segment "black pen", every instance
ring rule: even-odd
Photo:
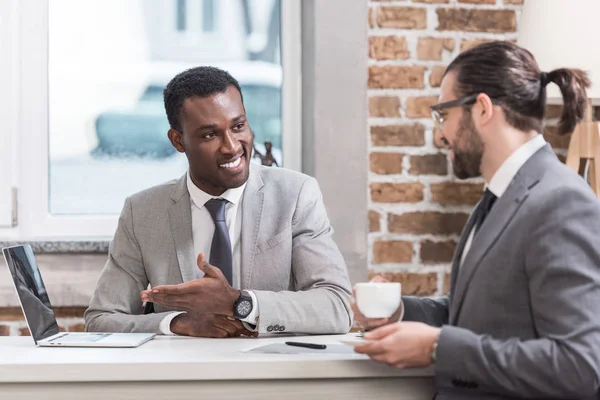
[[[298,342],[285,342],[286,345],[299,347],[303,347],[313,349],[326,349],[326,345],[310,343]]]

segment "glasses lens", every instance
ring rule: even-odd
[[[443,127],[443,117],[439,111],[437,110],[432,110],[431,113],[432,118],[435,124],[438,129],[442,129]]]

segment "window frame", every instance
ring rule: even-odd
[[[49,174],[49,151],[48,46],[49,0],[10,0],[0,2],[0,22],[9,21],[0,25],[0,51],[10,55],[8,63],[0,63],[0,92],[8,94],[0,98],[0,120],[4,121],[4,129],[0,130],[0,215],[0,239],[11,241],[104,241],[112,238],[118,222],[119,215],[50,215],[48,206]],[[302,171],[301,106],[301,4],[295,0],[281,0],[281,58],[283,71],[282,92],[282,149],[286,168]],[[11,227],[15,212],[19,216],[16,225]],[[18,193],[13,205],[13,190]]]

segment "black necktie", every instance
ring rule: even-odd
[[[215,226],[211,247],[209,263],[214,266],[218,267],[232,286],[232,249],[228,229],[226,223],[225,211],[228,200],[214,198],[204,204],[213,219]]]
[[[474,235],[476,235],[479,229],[483,223],[485,219],[489,213],[493,205],[497,198],[488,188],[484,192],[482,199],[479,204],[477,208],[475,218]]]

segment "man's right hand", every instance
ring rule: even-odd
[[[356,298],[356,293],[354,288],[353,291],[353,297],[351,303],[351,307],[354,313],[354,317],[355,321],[359,323],[365,330],[371,330],[387,324],[397,322],[402,314],[403,308],[403,304],[401,301],[399,307],[396,311],[391,317],[387,318],[368,318],[363,315],[358,308],[355,300]],[[378,275],[369,282],[389,282],[388,280]]]
[[[176,316],[171,322],[170,328],[172,332],[179,335],[199,337],[221,338],[245,336],[257,336],[258,333],[247,330],[244,326],[241,321],[221,315],[200,313],[183,313]]]

